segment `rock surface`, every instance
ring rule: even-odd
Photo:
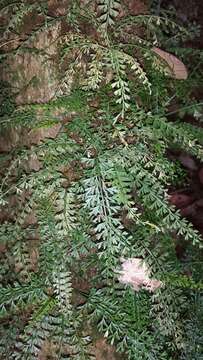
[[[2,75],[2,80],[7,82],[11,87],[11,91],[14,93],[17,104],[45,103],[54,98],[56,93],[60,92],[60,79],[59,42],[63,36],[74,30],[67,21],[71,4],[71,0],[48,0],[47,14],[49,18],[46,26],[45,16],[41,14],[35,9],[26,14],[20,27],[19,32],[13,31],[6,32],[0,43],[0,49],[7,53],[6,61],[1,65]],[[125,0],[121,5],[121,7],[118,18],[124,17],[130,15],[135,15],[147,13],[148,6],[146,0]],[[98,40],[100,36],[98,31],[87,22],[84,18],[78,26],[81,31],[95,40]],[[9,21],[10,14],[9,12],[0,17],[0,21],[6,25]],[[86,11],[85,7],[90,3],[86,0],[79,1],[82,10]],[[72,83],[71,78],[67,80],[69,85],[66,94],[71,90]],[[92,11],[96,11],[96,6],[94,2],[91,5]]]
[[[20,127],[16,129],[12,128],[5,130],[3,134],[1,135],[0,136],[0,153],[6,153],[17,147],[21,147],[25,146],[29,148],[32,145],[39,145],[44,139],[48,138],[55,139],[58,134],[62,126],[59,122],[55,124],[51,125],[48,127],[42,127],[31,129],[29,132],[29,129]],[[39,167],[39,163],[34,163],[32,158],[31,166]],[[34,167],[33,170],[35,170]]]
[[[47,31],[41,32],[37,35],[33,42],[29,42],[29,48],[32,48],[32,51],[26,50],[25,52],[19,51],[15,56],[9,55],[3,68],[3,80],[12,85],[13,90],[16,95],[16,100],[17,104],[45,103],[54,97],[57,88],[58,82],[57,53],[58,52],[57,45],[60,34],[61,27],[60,23],[56,23],[50,28]]]

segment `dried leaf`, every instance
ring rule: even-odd
[[[176,79],[184,80],[187,79],[188,75],[187,69],[183,62],[178,59],[178,58],[171,54],[156,47],[153,47],[152,50],[155,53],[164,60],[167,64],[170,71],[170,76]]]
[[[142,288],[144,288],[149,291],[153,292],[158,288],[162,286],[162,282],[158,280],[154,279],[150,279],[150,270],[147,265],[142,259],[138,258],[129,258],[125,260],[123,258],[122,263],[122,269],[119,273],[120,275],[118,279],[120,282],[129,285],[131,285],[134,290],[138,291]]]
[[[178,158],[178,159],[184,167],[188,169],[189,170],[196,171],[198,168],[193,158],[189,155],[185,153],[181,153]]]
[[[31,156],[30,157],[28,161],[28,166],[29,170],[39,171],[42,167],[42,163],[40,162],[35,154],[34,154]]]
[[[36,213],[33,211],[27,215],[24,220],[23,227],[24,228],[26,228],[31,225],[35,225],[37,224],[37,220]]]

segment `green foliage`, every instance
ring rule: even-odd
[[[107,31],[108,26],[114,25],[115,21],[115,19],[117,16],[119,12],[120,2],[120,0],[102,0],[98,2],[98,11],[100,11],[99,20],[102,24],[102,26],[106,28]]]
[[[13,114],[12,113],[15,109],[15,102],[13,98],[10,94],[10,92],[9,85],[5,82],[1,82],[0,85],[0,107],[1,105],[0,112],[0,117],[2,117],[6,114],[7,115]]]
[[[43,356],[47,346],[52,350],[48,355],[55,359],[93,359],[95,355],[91,333],[96,328],[128,360],[148,360],[201,359],[202,354],[201,347],[203,325],[200,319],[202,282],[200,270],[202,241],[201,235],[169,202],[168,190],[181,181],[184,176],[180,163],[170,161],[167,157],[167,149],[172,148],[186,151],[202,161],[203,149],[200,129],[181,120],[181,107],[190,107],[201,115],[201,104],[188,104],[180,95],[188,92],[188,82],[165,77],[162,65],[159,69],[152,60],[156,57],[151,50],[154,41],[159,42],[159,34],[180,32],[180,41],[189,33],[166,17],[154,15],[141,15],[116,21],[122,2],[110,0],[98,2],[94,21],[92,9],[86,16],[77,1],[71,5],[72,12],[66,17],[74,28],[62,38],[62,56],[61,63],[66,65],[62,76],[60,97],[47,104],[27,106],[3,113],[0,122],[2,135],[9,131],[24,131],[29,139],[30,133],[40,134],[42,141],[22,142],[9,154],[2,157],[8,165],[8,172],[1,177],[0,202],[3,211],[13,206],[11,216],[3,223],[0,231],[3,260],[0,275],[2,286],[0,290],[1,317],[4,325],[0,345],[2,349],[2,359],[36,359]],[[142,287],[138,290],[119,281],[121,261],[130,258],[142,259],[149,272],[150,279],[158,282],[159,286],[152,290]],[[25,15],[34,9],[46,12],[45,3],[31,5],[21,1],[15,5],[8,31],[21,27]],[[146,27],[146,38],[135,37],[130,45],[119,39],[126,26],[142,26]],[[80,27],[81,16],[93,24],[99,24],[98,41],[83,33]],[[169,121],[167,107],[174,99],[178,102],[177,121]],[[77,74],[77,80],[71,95],[64,96],[69,74]],[[187,250],[185,262],[177,258],[175,246],[182,240]],[[45,131],[50,130],[60,124],[60,132],[53,136],[43,136]]]

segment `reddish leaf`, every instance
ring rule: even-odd
[[[187,79],[188,75],[187,69],[183,62],[178,59],[178,58],[171,54],[156,47],[153,47],[152,50],[155,53],[162,59],[166,62],[170,71],[171,77],[175,78],[176,79],[180,79],[184,80]]]

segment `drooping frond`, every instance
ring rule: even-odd
[[[39,358],[91,360],[98,356],[97,331],[108,340],[108,349],[115,349],[129,360],[175,359],[190,360],[201,357],[201,336],[202,324],[200,317],[202,242],[201,235],[171,202],[170,195],[171,189],[182,188],[193,177],[182,166],[178,158],[173,162],[168,155],[170,149],[175,152],[185,151],[191,156],[198,168],[202,167],[202,131],[197,125],[202,119],[201,103],[192,103],[190,86],[195,83],[201,68],[202,55],[194,51],[193,59],[197,62],[198,74],[192,74],[188,65],[189,78],[180,81],[166,75],[165,67],[153,52],[153,45],[159,43],[168,51],[167,44],[174,44],[178,41],[180,46],[174,51],[187,66],[192,52],[181,50],[181,40],[189,36],[187,31],[162,14],[126,16],[128,5],[116,0],[89,1],[84,4],[77,1],[68,2],[68,12],[55,16],[50,15],[51,3],[44,0],[34,4],[25,1],[15,2],[2,0],[0,5],[2,12],[11,14],[6,36],[19,31],[32,13],[42,16],[42,20],[20,44],[17,53],[22,55],[24,51],[37,52],[31,45],[36,36],[58,24],[61,29],[57,44],[59,52],[59,76],[54,99],[48,103],[17,107],[14,111],[4,112],[0,120],[1,139],[8,134],[16,134],[10,154],[1,154],[2,164],[0,195],[0,257],[2,261],[0,294],[2,329],[0,344],[2,359],[31,360]],[[181,117],[181,109],[192,109],[196,126],[185,122]],[[174,100],[175,110],[168,110]],[[202,180],[198,173],[199,187]],[[175,112],[177,119],[170,118]],[[3,60],[8,54],[2,53]]]
[[[98,0],[98,10],[100,14],[99,15],[99,20],[102,24],[102,28],[103,27],[107,30],[108,27],[114,25],[115,19],[117,16],[119,12],[120,4],[120,0]]]

